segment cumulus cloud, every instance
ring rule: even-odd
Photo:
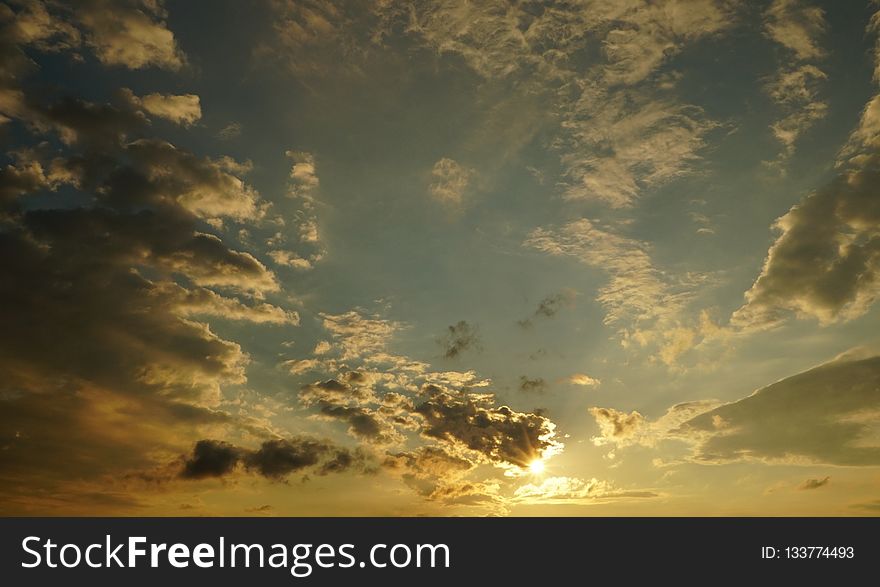
[[[453,446],[475,453],[484,461],[504,466],[527,467],[534,460],[551,456],[561,451],[563,446],[556,438],[555,424],[547,418],[536,413],[517,412],[506,406],[493,406],[491,396],[448,391],[435,386],[427,386],[425,390],[426,398],[415,407],[415,411],[423,417],[425,422],[421,433],[427,437],[446,441]]]
[[[168,29],[165,20],[167,14],[161,0],[125,0],[121,2],[106,0],[88,0],[78,3],[74,16],[85,32],[84,39],[86,44],[91,47],[100,61],[107,65],[138,69],[153,66],[178,71],[185,63],[185,56],[179,48],[173,33]]]
[[[845,354],[827,363],[767,386],[740,400],[717,407],[686,421],[670,432],[670,436],[682,438],[694,443],[693,459],[697,462],[727,462],[750,459],[771,462],[806,463],[853,466],[872,466],[880,463],[880,444],[876,432],[880,417],[880,400],[876,392],[880,379],[880,358],[867,350],[860,349]]]
[[[448,326],[446,334],[438,341],[443,350],[443,356],[448,359],[456,358],[468,350],[480,348],[480,343],[479,334],[477,328],[465,321],[459,321],[457,324]]]
[[[858,167],[844,170],[828,184],[807,197],[778,220],[774,226],[780,233],[769,251],[760,274],[745,296],[747,302],[732,315],[732,323],[743,328],[762,328],[779,324],[789,311],[800,317],[816,318],[822,325],[863,315],[873,303],[878,293],[878,271],[880,263],[880,209],[876,204],[876,187],[880,178],[880,160],[875,153],[861,159]]]
[[[431,196],[444,204],[455,207],[462,204],[466,191],[470,185],[474,170],[467,168],[450,158],[442,158],[436,162],[432,169],[432,176],[433,180],[429,188]]]

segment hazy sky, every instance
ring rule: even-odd
[[[880,193],[880,13],[875,3],[800,0],[332,1],[8,0],[0,8],[0,376],[0,514],[63,515],[871,515],[880,512]]]

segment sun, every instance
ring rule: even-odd
[[[528,468],[531,473],[537,475],[543,473],[545,469],[545,465],[544,461],[540,459],[537,459],[529,463]]]

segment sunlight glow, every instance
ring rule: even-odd
[[[544,472],[545,468],[545,464],[543,460],[538,459],[529,463],[528,467],[529,471],[533,474],[538,475]]]

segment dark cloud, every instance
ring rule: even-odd
[[[522,328],[531,328],[533,325],[533,319],[552,318],[561,310],[572,306],[577,295],[577,293],[573,290],[566,288],[557,293],[549,295],[542,299],[538,306],[531,316],[517,322]]]
[[[185,461],[183,470],[181,471],[180,476],[187,479],[200,479],[212,477],[221,477],[231,473],[241,458],[241,450],[229,443],[213,440],[201,440],[196,443],[191,456]]]
[[[830,481],[830,476],[827,476],[821,479],[809,479],[803,482],[799,487],[800,490],[811,490],[820,488],[827,485]]]
[[[363,441],[376,444],[389,444],[399,441],[401,437],[392,424],[386,421],[379,413],[374,410],[359,406],[336,405],[325,402],[319,402],[319,416],[329,419],[339,420],[345,422],[349,425],[348,432],[353,436]]]
[[[448,331],[438,342],[441,346],[443,350],[443,354],[445,358],[456,358],[467,350],[480,348],[480,342],[477,328],[464,321],[459,321],[457,324],[448,326]]]
[[[832,465],[869,466],[880,464],[880,450],[871,434],[877,425],[880,411],[880,357],[864,351],[854,351],[827,363],[760,389],[748,397],[708,411],[685,422],[671,434],[690,439],[696,443],[694,458],[699,462],[724,462],[743,459],[758,459],[770,461],[823,463]]]
[[[351,470],[365,470],[366,456],[362,453],[335,446],[329,443],[308,438],[268,439],[257,449],[246,449],[218,440],[201,440],[196,443],[190,456],[186,458],[179,474],[179,478],[192,480],[226,476],[234,472],[238,466],[272,480],[282,480],[291,474],[311,470],[319,474],[340,473]]]
[[[546,382],[542,377],[531,379],[524,375],[519,377],[519,390],[523,392],[536,393],[543,393],[546,388]]]
[[[355,400],[359,400],[366,397],[368,390],[358,387],[353,387],[336,379],[327,379],[329,380],[304,385],[301,389],[299,394],[300,398],[306,405],[310,405],[319,402],[338,404],[343,404]]]
[[[0,500],[37,501],[37,494],[70,496],[61,511],[73,512],[94,502],[87,494],[110,483],[156,482],[169,475],[166,470],[138,479],[127,472],[154,470],[158,454],[177,452],[208,432],[266,438],[265,423],[217,411],[223,385],[243,383],[248,356],[236,342],[219,337],[204,319],[212,317],[271,324],[296,324],[296,314],[262,301],[263,293],[278,289],[274,275],[252,255],[233,249],[209,231],[209,218],[256,223],[263,213],[258,194],[242,178],[248,167],[226,157],[203,157],[159,139],[143,137],[151,129],[144,114],[120,93],[106,103],[91,102],[45,84],[28,86],[24,78],[38,67],[29,55],[37,51],[56,51],[84,44],[94,47],[103,62],[136,67],[161,64],[159,42],[173,45],[173,38],[161,22],[161,3],[132,1],[119,3],[82,2],[75,15],[59,3],[32,2],[0,7],[0,110],[13,135],[32,147],[12,150],[0,167],[0,343],[0,428],[5,449],[0,454]],[[185,479],[226,474],[242,460],[237,448],[217,442],[200,444],[182,467]],[[56,507],[50,499],[40,499],[40,507]]]
[[[425,419],[422,436],[443,440],[478,453],[486,462],[524,467],[547,452],[552,452],[560,446],[554,439],[556,427],[548,418],[535,413],[517,412],[506,406],[495,406],[491,396],[446,391],[435,386],[427,386],[423,391],[428,398],[416,406],[415,411]]]
[[[331,451],[331,447],[325,443],[307,439],[281,439],[264,442],[258,450],[249,453],[243,458],[247,468],[255,470],[267,478],[280,479],[291,473],[311,467],[319,463],[321,459]]]

